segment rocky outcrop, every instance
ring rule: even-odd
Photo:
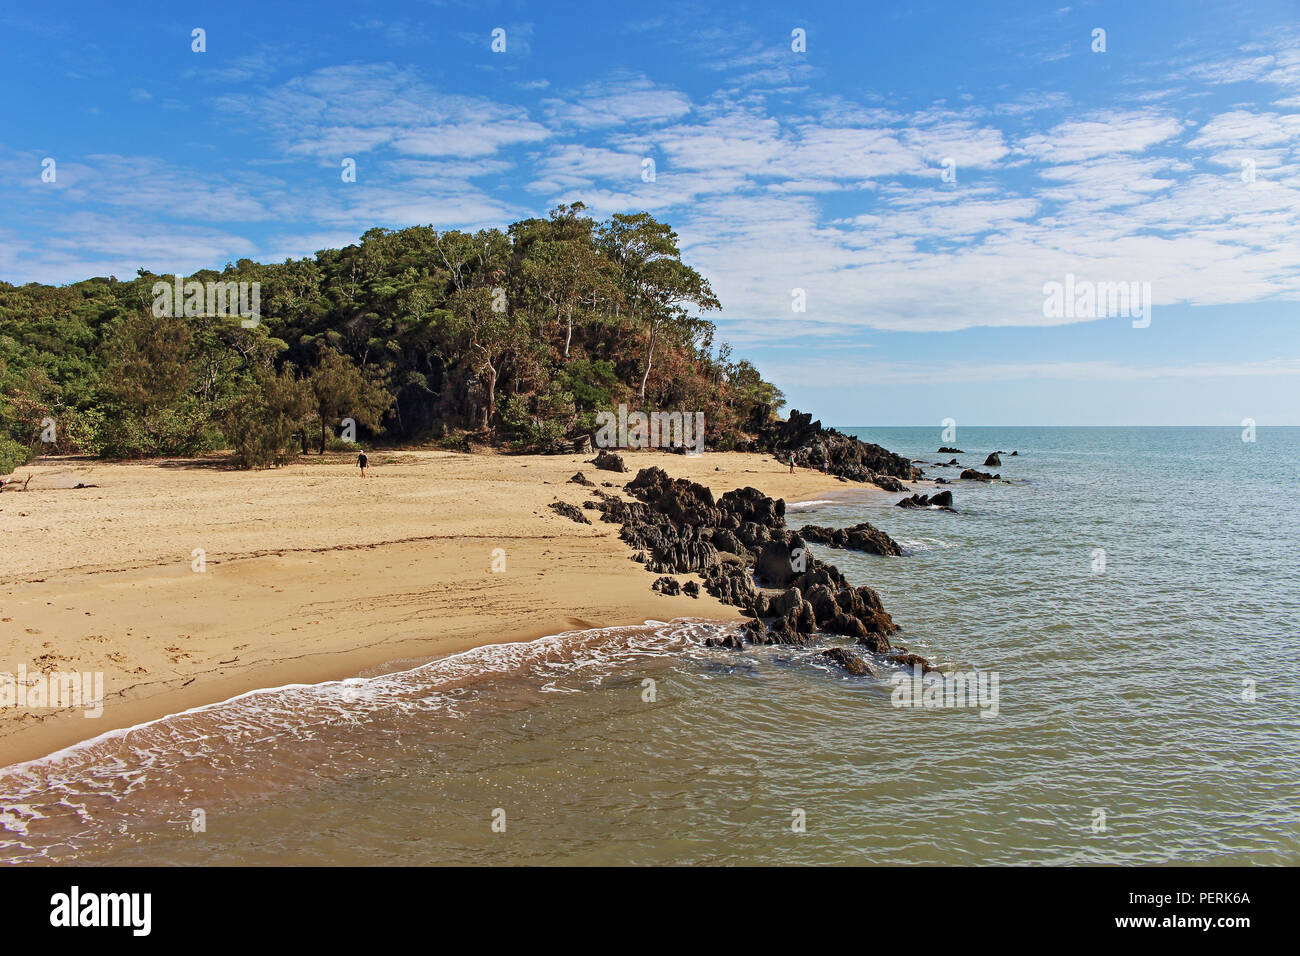
[[[974,480],[986,482],[992,481],[996,479],[1000,479],[1000,474],[991,474],[980,472],[974,469],[966,469],[958,476],[962,479]]]
[[[994,452],[988,455],[984,463],[984,467],[1000,467],[1002,463],[998,453]]]
[[[951,491],[943,491],[932,496],[915,494],[896,503],[898,507],[911,508],[953,510],[953,497]]]
[[[557,500],[548,506],[559,514],[576,522],[584,524],[589,524],[591,523],[583,513],[581,509],[571,504]]]
[[[664,576],[657,579],[652,585],[652,589],[668,596],[678,595],[682,593],[682,588],[680,583],[674,578],[668,576]]]
[[[661,593],[677,593],[678,582],[667,575],[692,571],[699,572],[705,591],[724,603],[739,608],[748,619],[738,634],[709,639],[710,646],[737,647],[747,644],[784,644],[802,646],[818,643],[821,633],[843,634],[878,654],[896,651],[889,640],[899,629],[871,587],[852,587],[837,568],[818,559],[808,551],[811,541],[883,554],[902,554],[896,542],[866,522],[844,530],[813,526],[796,533],[785,526],[785,501],[769,498],[751,487],[730,491],[715,500],[711,490],[701,484],[669,477],[660,467],[641,470],[625,487],[633,501],[597,492],[602,499],[596,503],[604,521],[621,524],[620,537],[638,552],[648,570],[660,575],[654,586]],[[698,585],[690,581],[681,591],[698,593]]]
[[[931,662],[919,655],[909,652],[900,647],[886,657],[888,663],[907,668],[919,667],[923,675],[939,670]]]
[[[819,656],[823,657],[855,676],[875,676],[876,672],[862,656],[846,648],[835,646],[822,651]]]
[[[618,472],[627,472],[628,470],[621,456],[607,450],[602,450],[590,462],[596,469]]]
[[[965,454],[962,450],[954,447],[942,446],[937,451],[938,453],[957,454]]]
[[[595,483],[589,479],[588,480],[580,470],[567,481],[584,486],[591,487],[595,487]]]
[[[888,556],[902,556],[902,547],[885,533],[865,521],[849,528],[841,529],[810,525],[800,530],[799,536],[810,542],[823,543],[836,548]]]
[[[793,455],[796,466],[818,470],[853,481],[871,483],[883,480],[888,487],[900,480],[915,480],[921,476],[921,471],[905,458],[890,452],[878,445],[863,442],[813,420],[811,414],[792,410],[787,420],[769,420],[771,412],[767,406],[758,406],[751,424],[757,433],[758,447],[775,455],[783,463],[788,463]],[[888,490],[904,490],[895,486]]]

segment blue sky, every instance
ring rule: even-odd
[[[719,333],[784,389],[791,403],[838,424],[1182,424],[1300,424],[1300,2],[842,4],[413,3],[12,5],[0,17],[0,280],[63,283],[95,275],[190,271],[245,257],[272,262],[351,242],[370,226],[500,227],[579,198],[598,216],[646,208],[678,229],[687,260],[709,276],[723,304]],[[1044,317],[1044,285],[1070,274],[1088,282],[1149,282],[1154,305],[1146,328],[1121,315],[1085,320]],[[206,53],[191,51],[193,28],[206,30]],[[356,183],[342,182],[342,159],[356,160]],[[491,51],[493,29],[505,29],[505,53]],[[792,51],[793,29],[806,31],[806,52]],[[45,157],[56,160],[55,182],[40,178]],[[793,289],[806,295],[806,312],[792,311]],[[1105,52],[1093,52],[1095,29],[1105,30]],[[654,182],[642,179],[644,159],[655,160]]]

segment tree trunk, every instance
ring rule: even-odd
[[[652,365],[653,353],[657,332],[657,328],[652,326],[647,352],[646,367],[640,385],[638,396],[639,401],[644,402],[647,384]]]
[[[570,354],[570,346],[573,328],[572,313],[572,306],[569,307],[567,319],[567,331],[564,352],[564,358],[567,360]]]
[[[321,419],[321,435],[320,450],[319,454],[323,456],[326,444],[326,423],[325,418],[322,414]]]
[[[492,420],[495,416],[495,389],[497,378],[497,370],[489,361],[486,365],[487,387],[487,401],[483,425],[484,430],[488,429]]]

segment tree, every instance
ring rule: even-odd
[[[365,376],[350,359],[334,349],[327,348],[322,350],[319,363],[308,379],[313,410],[319,419],[320,435],[320,454],[324,454],[327,444],[327,428],[330,423],[346,417],[374,432],[382,432],[382,419],[395,400],[382,381]]]
[[[258,369],[249,387],[226,412],[225,431],[232,441],[237,466],[243,468],[262,468],[282,464],[289,459],[291,449],[302,434],[313,405],[314,394],[307,381],[298,378],[292,365],[286,363],[277,374],[270,368]]]
[[[640,322],[647,335],[645,367],[638,390],[638,398],[643,401],[658,338],[665,325],[674,324],[689,334],[696,328],[685,306],[692,305],[701,310],[721,308],[708,283],[698,272],[681,261],[676,234],[669,226],[656,220],[647,213],[617,214],[601,229],[600,240],[601,250],[611,259],[633,322]]]
[[[474,371],[481,379],[485,394],[480,428],[488,430],[496,414],[496,391],[503,356],[509,350],[520,331],[519,324],[491,290],[479,287],[460,290],[452,295],[452,324],[464,341],[464,348]]]

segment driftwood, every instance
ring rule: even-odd
[[[23,482],[22,488],[11,488],[10,486],[17,484],[17,479],[12,479],[4,482],[0,487],[0,493],[6,490],[15,491],[26,491],[28,485],[32,479],[33,475],[29,475]]]

